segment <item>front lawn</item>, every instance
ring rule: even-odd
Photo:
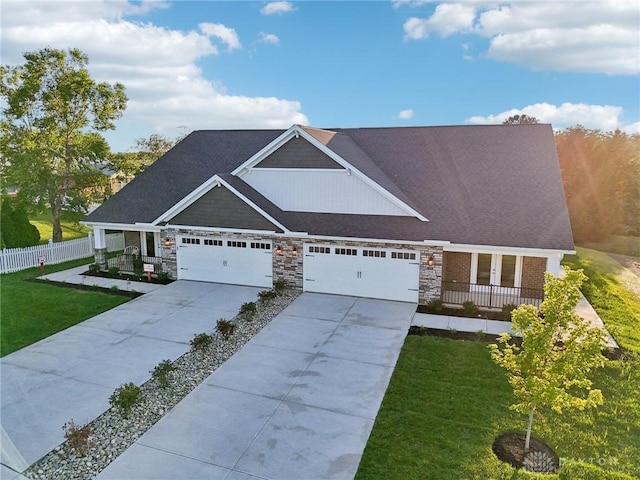
[[[4,356],[21,348],[36,342],[66,328],[128,301],[128,298],[95,291],[84,291],[42,283],[28,282],[24,280],[40,275],[38,267],[0,276],[0,356]],[[84,259],[56,265],[47,266],[47,273],[58,271],[89,263],[92,259]]]
[[[504,372],[491,361],[486,343],[430,337],[409,336],[406,340],[355,479],[421,479],[533,479],[542,477],[517,470],[499,461],[490,447],[497,435],[510,431],[525,432],[526,418],[509,410],[512,394]],[[613,361],[595,375],[596,386],[604,392],[605,404],[593,412],[560,415],[548,414],[535,420],[533,434],[555,449],[565,464],[560,475],[544,475],[545,480],[564,479],[636,478],[616,473],[621,472],[640,476],[640,364]]]

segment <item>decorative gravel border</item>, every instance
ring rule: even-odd
[[[237,351],[295,299],[301,292],[286,289],[282,291],[279,295],[267,301],[261,300],[256,303],[257,308],[255,313],[249,317],[238,313],[231,321],[235,327],[234,333],[226,339],[213,330],[213,343],[207,348],[202,350],[190,350],[173,362],[174,369],[169,375],[169,386],[163,389],[153,377],[141,386],[143,400],[134,406],[127,418],[123,418],[116,408],[111,408],[89,423],[91,430],[90,445],[84,456],[80,456],[66,441],[29,467],[23,475],[34,480],[83,480],[93,478],[149,429],[173,407]],[[211,319],[215,329],[216,319]]]

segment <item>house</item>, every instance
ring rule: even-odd
[[[222,130],[193,132],[84,220],[94,230],[96,262],[105,263],[105,231],[124,230],[127,245],[138,246],[146,262],[158,264],[174,278],[247,285],[269,288],[279,278],[304,291],[379,298],[425,304],[435,299],[460,304],[470,299],[480,306],[501,308],[504,304],[538,303],[542,297],[543,275],[546,270],[558,275],[563,254],[573,253],[574,245],[551,125],[511,125],[320,129],[297,125],[285,130]]]

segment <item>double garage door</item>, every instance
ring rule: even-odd
[[[412,302],[418,302],[420,256],[419,252],[407,250],[361,247],[351,247],[331,245],[305,244],[304,248],[303,289],[307,291]]]
[[[254,242],[242,240],[215,239],[211,238],[184,236],[178,236],[176,240],[177,244],[177,257],[178,279],[203,281],[272,288],[272,242]]]
[[[335,245],[305,244],[303,263],[303,291],[413,302],[418,302],[420,252],[415,251],[383,248],[355,247]],[[267,241],[257,242],[188,236],[177,236],[177,249],[178,279],[204,281],[271,288],[273,280],[272,265],[272,243]]]

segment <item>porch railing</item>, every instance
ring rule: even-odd
[[[453,281],[442,281],[442,289],[441,298],[444,303],[460,305],[467,301],[472,301],[477,307],[494,308],[501,308],[505,305],[511,305],[530,304],[539,306],[545,296],[543,290],[530,288],[516,287],[505,287],[494,285],[481,285],[477,284]]]
[[[134,255],[120,254],[107,260],[108,267],[116,267],[123,273],[134,273],[134,268],[133,263]],[[162,258],[142,255],[143,264],[154,264],[154,274],[162,273]]]

